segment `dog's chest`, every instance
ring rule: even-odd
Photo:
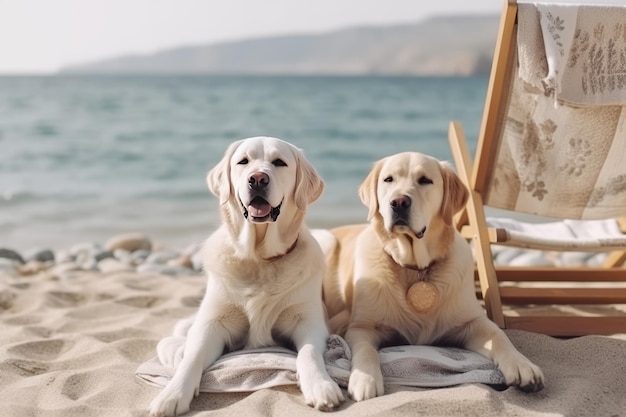
[[[269,266],[260,270],[252,267],[242,268],[231,275],[228,279],[227,285],[231,298],[237,300],[238,304],[248,306],[253,309],[256,304],[269,304],[288,296],[297,287],[300,280],[298,279],[302,272],[297,270],[287,271],[283,268]]]
[[[252,272],[231,281],[229,287],[229,295],[233,303],[245,314],[249,325],[245,344],[247,348],[261,347],[275,344],[272,332],[279,318],[298,298],[299,286],[295,284],[300,280],[284,279],[279,279],[274,273],[259,275],[258,270],[256,275]]]
[[[442,315],[446,315],[449,309],[450,297],[449,284],[441,278],[434,267],[433,270],[407,270],[401,283],[396,288],[395,294],[398,314],[404,323],[398,330],[412,343],[423,343],[436,337],[441,332],[448,329],[443,329],[440,319]]]

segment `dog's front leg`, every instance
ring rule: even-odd
[[[380,365],[380,360],[377,348],[379,343],[378,336],[374,330],[357,327],[350,327],[346,334],[346,342],[350,345],[352,352],[352,367],[349,382],[348,390],[350,394],[355,401],[361,401],[379,396],[384,394],[384,383]]]
[[[183,414],[189,411],[191,402],[194,396],[197,395],[203,370],[213,363],[222,354],[228,335],[226,329],[218,319],[209,319],[206,315],[198,314],[193,324],[188,331],[182,360],[177,367],[173,377],[167,385],[150,404],[150,413],[155,416],[173,416]]]
[[[544,387],[544,377],[541,369],[516,349],[503,331],[486,317],[479,317],[466,326],[464,338],[466,348],[481,354],[493,360],[503,373],[507,384],[517,386],[525,392],[538,392]]]
[[[328,332],[323,319],[322,309],[320,307],[317,321],[312,314],[299,322],[292,335],[298,353],[296,363],[299,385],[304,397],[306,404],[322,411],[330,411],[344,400],[342,391],[335,381],[331,379],[326,369],[323,357],[327,344]]]

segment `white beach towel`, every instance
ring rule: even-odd
[[[381,368],[386,384],[418,387],[444,387],[468,383],[481,383],[493,385],[501,385],[505,383],[503,375],[492,361],[476,353],[462,349],[427,346],[399,346],[380,349]],[[222,356],[203,373],[200,385],[200,392],[248,392],[277,386],[297,384],[296,369],[296,352],[280,347],[266,348],[235,351]],[[338,335],[330,335],[324,358],[328,373],[340,386],[347,387],[351,368],[351,354],[348,344]],[[158,386],[165,386],[174,374],[174,368],[164,365],[155,357],[139,366],[135,374],[142,379]],[[178,353],[184,345],[185,339],[179,336],[164,338],[159,344],[161,348]]]

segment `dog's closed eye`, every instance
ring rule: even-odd
[[[245,165],[249,163],[247,162],[249,162],[247,158],[244,158],[237,163],[240,165]]]
[[[272,161],[272,164],[277,167],[285,167],[288,165],[281,159],[276,159]]]
[[[392,182],[393,182],[393,177],[391,176],[389,176],[385,178],[384,181],[385,182],[389,183]]]
[[[433,184],[433,181],[429,178],[425,176],[421,176],[418,180],[418,184],[423,185]]]

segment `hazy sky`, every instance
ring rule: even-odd
[[[418,21],[433,15],[459,13],[500,13],[504,0],[0,0],[0,73],[41,72],[52,72],[65,65],[112,57],[125,54],[146,53],[177,46],[239,39],[263,35],[310,32],[320,32],[362,24],[374,24],[379,25]]]

